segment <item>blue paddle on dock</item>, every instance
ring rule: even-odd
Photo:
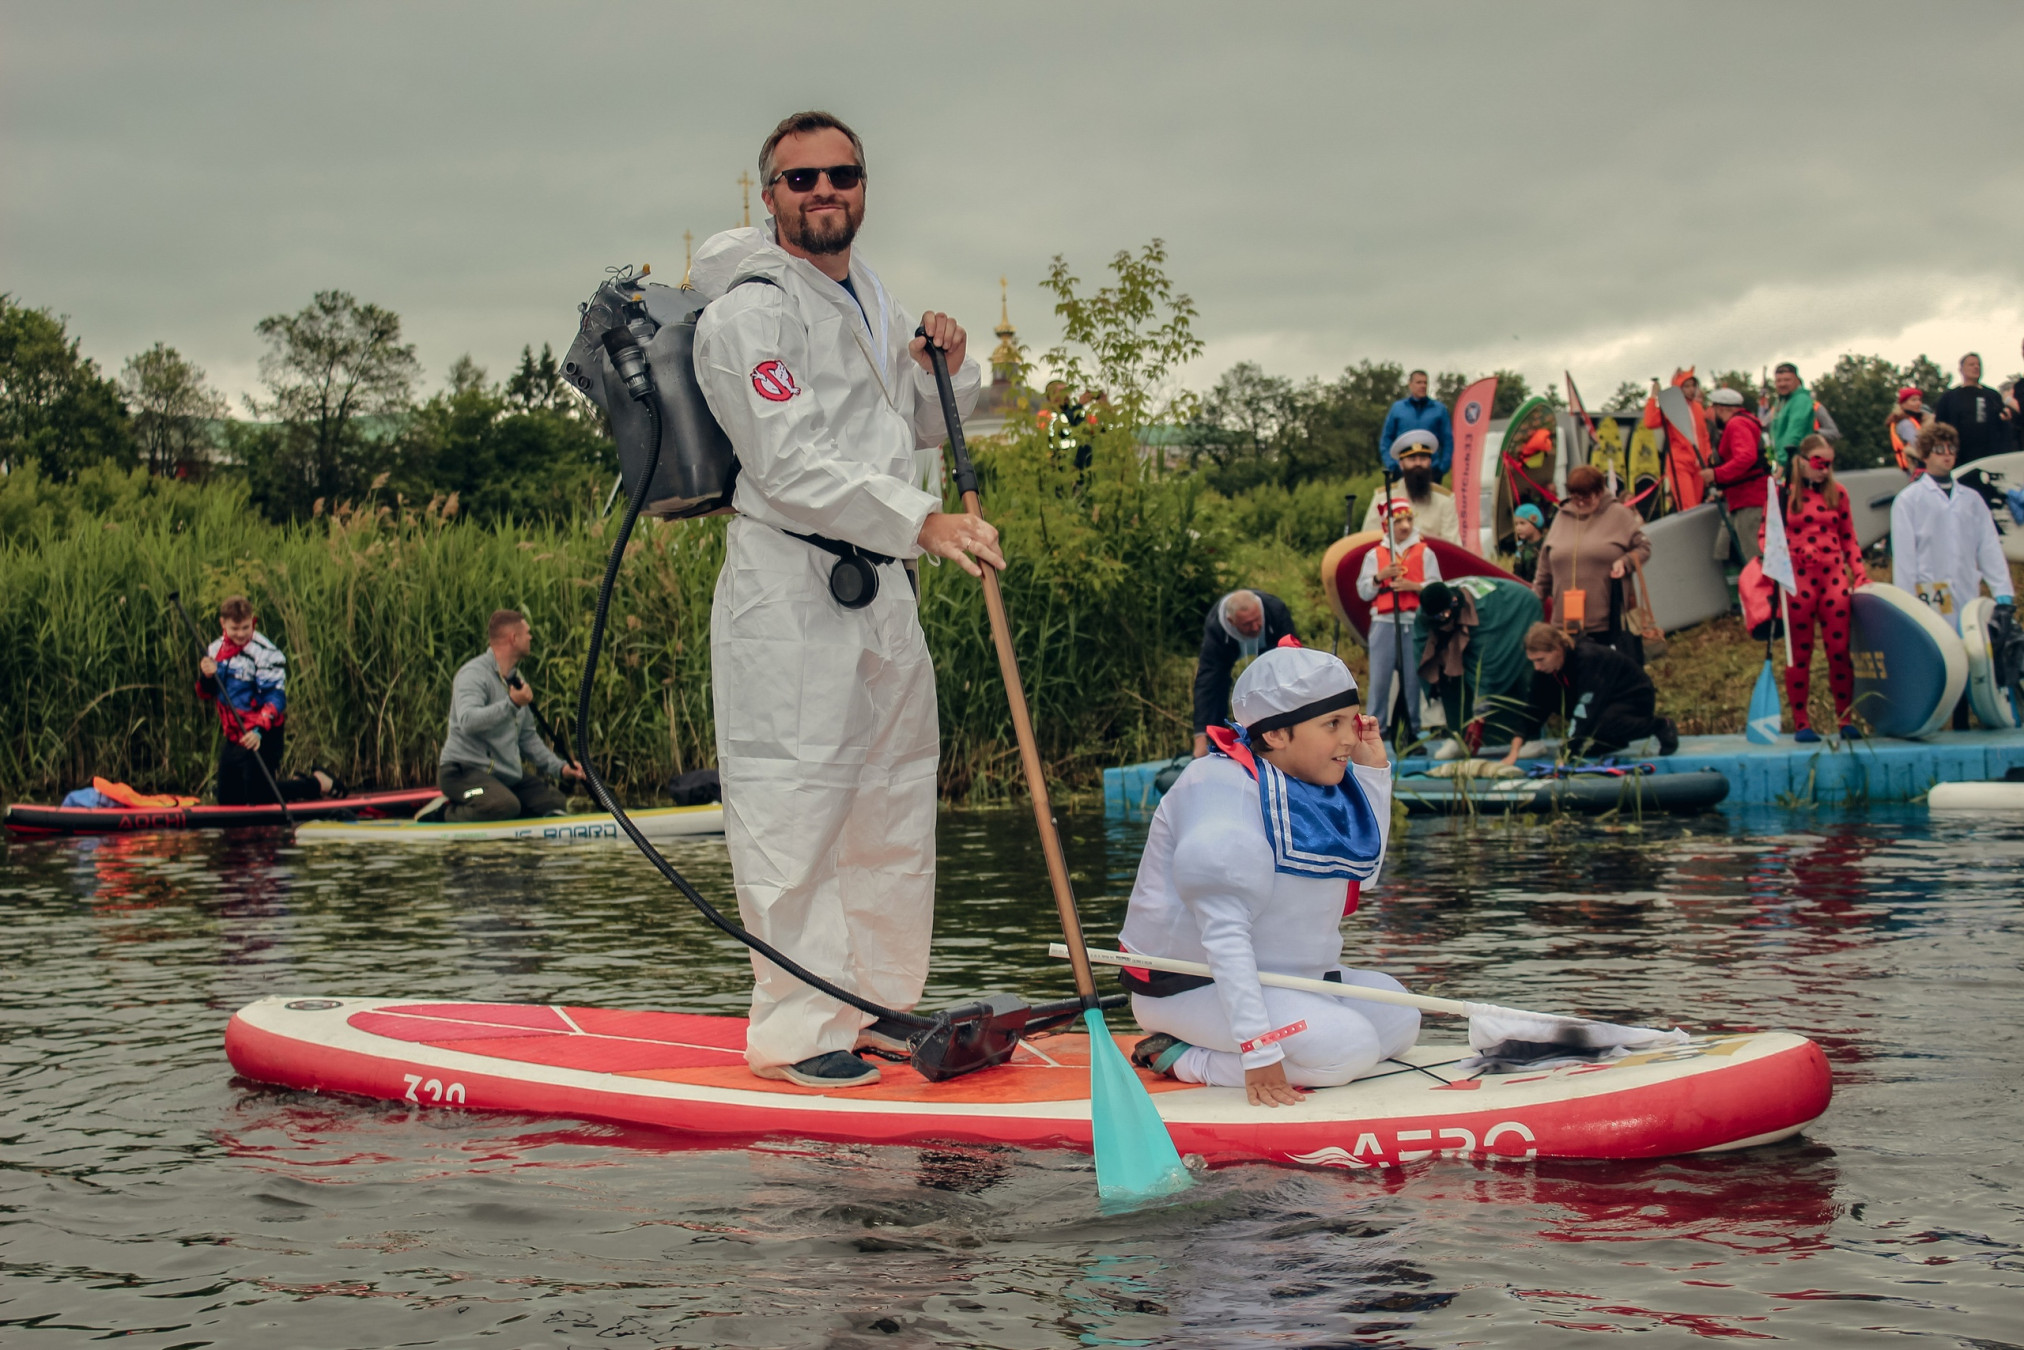
[[[1089,1036],[1092,1132],[1099,1196],[1107,1201],[1128,1202],[1179,1192],[1193,1182],[1146,1087],[1111,1036],[1099,1002],[1019,671],[997,573],[986,563],[981,568],[986,607],[1049,876]],[[968,454],[944,353],[922,328],[915,335],[922,337],[933,369],[948,432],[953,475],[967,513],[981,518],[978,481]]]

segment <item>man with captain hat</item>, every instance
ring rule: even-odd
[[[1387,496],[1396,501],[1402,498],[1410,502],[1419,531],[1425,537],[1460,544],[1460,529],[1452,494],[1434,484],[1434,459],[1439,443],[1432,431],[1414,430],[1401,434],[1390,448],[1400,467],[1400,482],[1387,484],[1374,495],[1363,525],[1365,532],[1383,529]]]

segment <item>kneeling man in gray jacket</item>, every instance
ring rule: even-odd
[[[455,675],[446,737],[440,754],[438,785],[447,802],[426,807],[422,815],[452,822],[480,821],[563,815],[567,804],[564,794],[546,780],[525,774],[522,761],[531,761],[543,774],[582,778],[581,765],[564,761],[540,738],[532,708],[532,689],[514,673],[517,662],[531,651],[531,627],[519,611],[503,609],[493,612],[488,623],[489,650],[466,662]]]

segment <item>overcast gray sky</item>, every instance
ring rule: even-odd
[[[258,320],[335,287],[399,311],[434,384],[461,352],[503,376],[524,343],[563,345],[605,264],[641,260],[678,275],[685,228],[701,237],[737,222],[738,178],[779,116],[812,105],[850,120],[867,142],[872,189],[861,247],[906,304],[951,309],[977,334],[995,324],[1003,273],[1020,335],[1039,352],[1056,334],[1037,282],[1058,252],[1091,281],[1116,250],[1165,237],[1175,281],[1200,304],[1201,385],[1239,358],[1287,375],[1330,374],[1363,356],[1474,371],[1513,365],[1539,384],[1570,368],[1588,397],[1682,363],[1753,368],[1789,356],[1810,373],[1846,349],[1952,360],[1979,347],[1996,376],[2024,366],[2024,5],[2013,3],[1092,4],[748,5],[5,3],[0,14],[0,291],[62,313],[108,371],[158,339],[183,350],[235,396],[256,383]]]

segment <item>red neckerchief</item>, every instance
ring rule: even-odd
[[[1258,777],[1254,753],[1239,740],[1234,730],[1224,727],[1205,727],[1205,734],[1213,747],[1242,766],[1255,781]],[[1360,899],[1360,881],[1349,880],[1347,886],[1343,913],[1345,917],[1356,912]]]

